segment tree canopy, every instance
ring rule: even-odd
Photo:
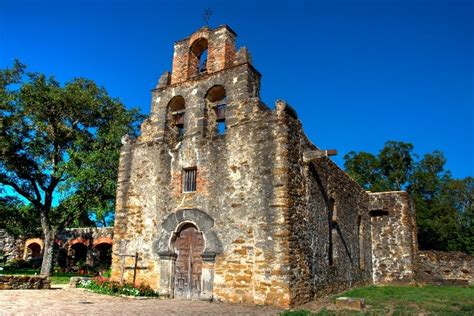
[[[410,195],[415,205],[418,234],[418,242],[421,249],[431,249],[448,251],[455,250],[474,254],[474,178],[454,179],[449,171],[445,169],[446,159],[441,151],[424,154],[421,159],[413,152],[414,146],[409,143],[388,141],[377,155],[364,152],[350,152],[344,156],[346,171],[366,190],[376,192],[394,190],[406,190]]]
[[[126,134],[137,135],[137,123],[142,117],[136,109],[129,110],[117,99],[110,97],[105,89],[96,85],[92,80],[77,78],[62,85],[55,79],[39,73],[26,73],[24,65],[16,61],[12,67],[0,71],[0,184],[5,189],[2,195],[10,200],[4,202],[12,212],[12,195],[5,192],[13,192],[24,199],[31,208],[31,212],[39,219],[45,240],[45,248],[42,272],[48,274],[51,267],[48,248],[55,234],[76,221],[86,221],[90,212],[94,212],[96,219],[103,220],[113,209],[121,137]]]

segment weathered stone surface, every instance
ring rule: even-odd
[[[267,304],[285,307],[306,302],[317,296],[372,282],[373,266],[381,269],[379,261],[392,249],[406,249],[405,234],[380,251],[372,251],[373,231],[369,211],[375,200],[327,157],[330,152],[322,151],[310,142],[304,132],[295,110],[284,101],[278,100],[273,111],[262,102],[259,97],[260,75],[250,63],[250,55],[245,48],[236,53],[234,32],[225,25],[215,29],[203,28],[175,44],[171,82],[161,79],[158,88],[152,91],[151,116],[143,123],[140,138],[126,142],[121,149],[115,219],[112,278],[130,281],[133,276],[131,255],[138,253],[143,269],[137,270],[137,280],[159,290],[162,295],[172,297],[175,285],[183,276],[176,271],[175,260],[179,255],[174,244],[183,226],[193,225],[204,238],[200,279],[193,281],[199,289],[201,299],[212,299],[234,303]],[[414,229],[408,212],[404,212],[405,200],[396,199],[394,209],[402,208],[403,216],[395,215],[389,227],[402,225],[408,234]],[[185,192],[183,174],[190,168],[196,172],[195,191]],[[208,47],[206,70],[198,71],[199,55]],[[222,113],[216,109],[225,102],[225,131],[218,132],[218,123],[222,123]],[[392,266],[389,273],[396,274],[406,267]]]
[[[340,298],[336,298],[336,307],[342,309],[346,309],[359,310],[359,311],[365,308],[365,300],[362,298],[342,297],[338,297]]]
[[[15,259],[19,259],[23,257],[24,250],[24,246],[25,238],[16,238],[8,234],[5,229],[0,229],[0,248],[3,252],[4,259],[8,261]]]
[[[457,252],[425,251],[419,251],[417,259],[416,274],[418,280],[424,282],[448,284],[454,284],[465,285],[466,283],[470,284],[474,284],[474,257],[463,253]]]
[[[371,220],[372,255],[373,271],[373,281],[376,283],[382,283],[412,281],[415,276],[415,261],[417,253],[416,226],[414,212],[407,192],[395,191],[394,192],[370,193],[369,213]]]
[[[0,290],[4,290],[27,289],[50,289],[50,281],[49,277],[43,276],[32,276],[10,275],[2,275],[0,278]]]

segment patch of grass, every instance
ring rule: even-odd
[[[474,287],[438,286],[429,285],[423,286],[412,286],[389,285],[385,286],[371,286],[354,289],[342,294],[336,296],[360,297],[365,298],[365,303],[371,307],[367,311],[379,311],[382,313],[387,313],[392,312],[396,315],[411,314],[419,312],[466,313],[474,313]]]

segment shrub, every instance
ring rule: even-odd
[[[78,286],[78,287],[87,289],[97,293],[112,295],[122,295],[137,296],[154,297],[158,297],[159,293],[150,288],[148,285],[144,285],[134,286],[128,283],[122,284],[118,282],[110,281],[109,278],[101,277],[96,277],[89,280],[81,281]]]

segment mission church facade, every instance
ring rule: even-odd
[[[174,45],[172,73],[165,72],[152,92],[151,113],[141,126],[141,136],[136,139],[124,136],[120,159],[112,265],[112,279],[148,284],[164,297],[191,299],[216,300],[234,303],[267,304],[287,307],[306,302],[317,296],[364,284],[411,280],[414,275],[414,258],[417,252],[414,215],[406,192],[371,193],[364,190],[329,158],[333,151],[321,150],[307,138],[295,111],[286,102],[278,100],[273,111],[261,101],[259,95],[261,74],[253,67],[248,49],[235,47],[236,32],[224,25],[213,29],[204,27]]]

